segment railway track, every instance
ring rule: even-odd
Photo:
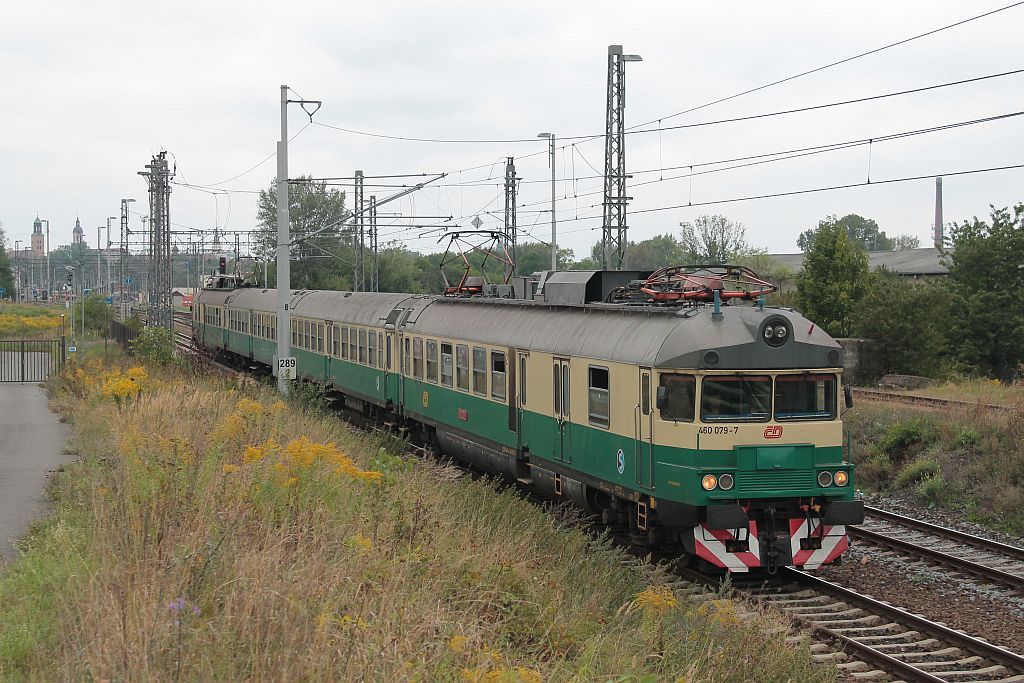
[[[816,637],[833,643],[838,649],[831,653],[817,655],[820,661],[833,661],[844,674],[867,680],[880,680],[884,672],[897,680],[929,682],[994,681],[1019,683],[1024,680],[1024,657],[983,640],[798,570],[786,569],[781,572],[782,584],[739,588],[746,594],[758,601],[782,612],[812,631]]]
[[[945,567],[995,585],[1006,586],[1019,590],[1024,589],[1024,549],[969,534],[876,508],[866,507],[867,524],[849,528],[850,537],[893,550],[903,556],[922,560],[930,564]]]
[[[956,409],[972,411],[977,410],[987,410],[1002,413],[1009,413],[1015,410],[1014,406],[967,401],[956,399],[947,399],[873,389],[855,387],[851,390],[855,396],[864,400],[907,404],[941,408]]]
[[[810,631],[819,643],[811,648],[816,662],[836,664],[843,675],[862,680],[898,680],[920,682],[998,681],[1002,683],[1024,683],[1024,657],[982,640],[798,570],[785,569],[774,584],[735,584],[738,591],[749,600],[779,611]],[[879,520],[888,515],[887,523],[906,519],[906,528],[931,532],[933,527],[957,536],[957,541],[976,548],[984,544],[991,552],[1005,547],[1024,556],[1023,550],[870,508]],[[691,593],[698,585],[713,586],[716,579],[688,570],[678,570],[680,581],[676,587]],[[175,329],[175,340],[181,349],[191,354],[195,352],[190,335]],[[206,358],[207,363],[233,373],[239,371]]]

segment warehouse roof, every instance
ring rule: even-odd
[[[915,249],[896,251],[883,251],[867,252],[869,263],[869,267],[872,271],[879,267],[883,267],[898,274],[911,277],[920,276],[946,275],[949,271],[947,267],[942,263],[939,250],[935,248],[920,248]],[[800,252],[793,254],[771,254],[772,258],[795,272],[801,271],[805,254]]]

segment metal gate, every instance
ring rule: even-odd
[[[0,382],[42,382],[53,372],[59,372],[63,369],[66,359],[66,350],[63,338],[48,340],[0,340]]]

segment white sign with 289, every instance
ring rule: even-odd
[[[283,357],[278,359],[278,374],[292,380],[296,379],[296,357]]]

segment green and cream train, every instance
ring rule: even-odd
[[[855,499],[853,466],[844,459],[841,380],[842,350],[838,343],[797,312],[754,305],[663,307],[601,303],[572,304],[494,298],[299,290],[291,292],[291,347],[299,377],[322,383],[355,411],[408,426],[426,442],[457,459],[531,487],[548,496],[570,500],[649,547],[660,545],[730,572],[795,565],[809,570],[837,560],[849,545],[845,526],[863,522],[863,504]],[[276,359],[276,290],[243,287],[202,289],[194,304],[193,334],[198,345],[226,360],[269,369]]]

